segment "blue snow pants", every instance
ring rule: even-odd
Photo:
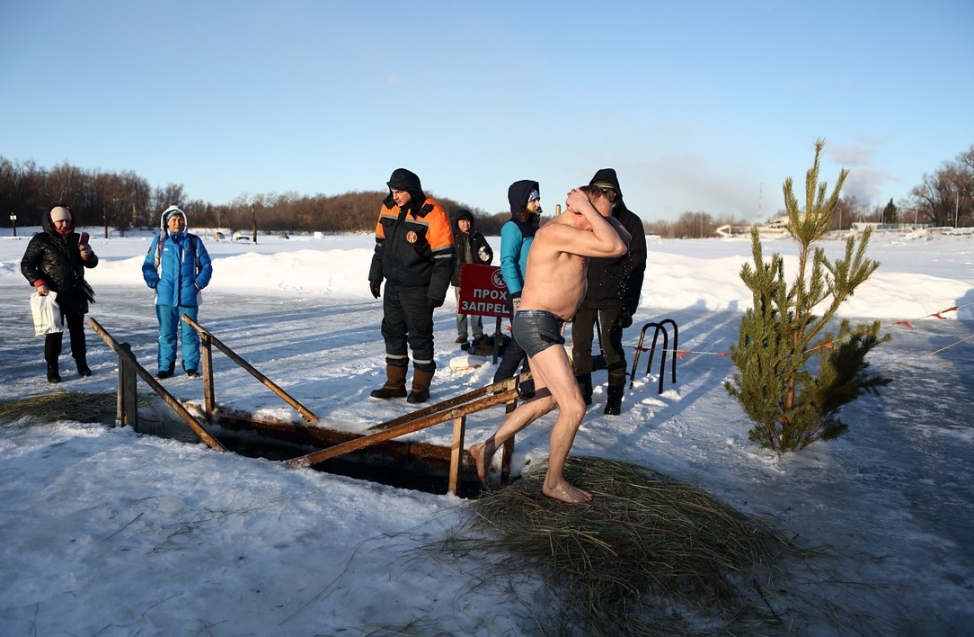
[[[182,359],[183,369],[199,371],[200,361],[200,338],[195,329],[181,320],[181,315],[186,315],[196,322],[198,314],[198,306],[179,306],[155,305],[156,312],[159,323],[158,356],[158,367],[160,371],[174,369],[177,352],[177,335],[181,335],[182,345]]]

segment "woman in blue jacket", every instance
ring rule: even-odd
[[[508,197],[511,211],[511,218],[501,227],[501,273],[508,290],[508,310],[512,316],[519,306],[526,268],[528,253],[539,226],[541,211],[539,182],[531,180],[522,180],[514,183],[509,187]],[[494,376],[494,383],[516,376],[519,365],[522,373],[530,371],[526,353],[512,336]],[[534,396],[534,384],[532,380],[517,388],[522,398],[529,399]]]
[[[212,273],[211,261],[200,237],[187,232],[186,212],[175,206],[171,206],[163,212],[161,219],[161,231],[151,244],[142,267],[143,276],[148,286],[156,291],[156,312],[159,323],[158,370],[156,377],[162,379],[171,377],[174,372],[177,349],[177,334],[181,333],[183,367],[188,377],[197,377],[200,363],[200,340],[196,330],[180,319],[184,314],[197,321],[200,293],[209,283]]]

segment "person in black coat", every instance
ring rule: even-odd
[[[381,388],[372,391],[369,396],[381,399],[406,397],[408,403],[423,403],[430,399],[430,385],[435,372],[434,331],[433,310],[443,305],[455,267],[455,247],[449,216],[439,203],[424,193],[419,176],[406,169],[394,170],[387,184],[390,193],[382,202],[376,228],[376,245],[368,278],[370,290],[374,298],[383,297],[383,317],[381,327],[386,353],[386,381]],[[414,369],[412,388],[407,396],[405,385],[411,350]]]
[[[612,214],[632,236],[627,253],[618,259],[593,258],[589,260],[587,273],[588,291],[572,322],[572,361],[585,404],[591,404],[593,389],[591,374],[593,370],[592,344],[596,322],[600,328],[599,339],[602,346],[602,359],[608,371],[607,401],[604,413],[608,415],[620,415],[626,380],[626,360],[622,345],[623,330],[631,326],[639,304],[647,258],[647,249],[642,220],[625,206],[615,169],[607,168],[598,170],[590,183],[608,193],[613,204]]]
[[[493,252],[484,236],[476,229],[473,215],[468,209],[459,209],[455,219],[454,239],[457,258],[455,271],[451,283],[454,288],[456,297],[459,302],[462,266],[466,264],[483,265],[489,265],[493,257]],[[468,343],[467,315],[458,312],[456,316],[457,336],[456,342],[465,350],[469,348],[475,351],[484,337],[481,315],[471,315],[469,320],[474,339],[472,348]]]
[[[42,221],[43,232],[34,234],[21,261],[21,272],[39,295],[46,296],[52,291],[57,293],[56,301],[60,308],[63,322],[67,324],[70,337],[71,351],[79,375],[86,377],[92,375],[86,360],[86,348],[83,319],[89,308],[89,303],[94,301],[94,293],[85,280],[85,269],[97,267],[98,259],[88,243],[88,233],[79,234],[75,232],[75,217],[68,206],[59,203],[44,214]],[[60,382],[58,359],[62,350],[63,331],[46,335],[45,346],[45,359],[47,366],[47,380],[52,383]]]

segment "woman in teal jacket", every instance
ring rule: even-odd
[[[539,225],[541,211],[539,182],[531,180],[521,180],[514,183],[509,187],[508,196],[512,217],[501,227],[501,259],[500,268],[508,293],[507,305],[512,318],[520,303],[521,292],[523,287],[528,253]],[[516,376],[519,366],[522,373],[530,371],[526,353],[517,342],[512,336],[493,378],[494,383]],[[522,398],[527,399],[534,397],[534,381],[529,381],[517,388]]]
[[[175,206],[171,206],[162,213],[160,234],[151,243],[142,267],[143,276],[148,286],[156,291],[156,312],[159,323],[158,370],[156,377],[161,379],[171,377],[174,373],[177,350],[177,335],[181,334],[183,367],[188,377],[197,377],[200,363],[200,340],[196,330],[181,320],[182,315],[189,316],[193,321],[197,320],[201,292],[209,283],[212,273],[211,261],[201,238],[186,231],[186,212]]]

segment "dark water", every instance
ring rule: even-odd
[[[434,494],[446,494],[448,490],[448,477],[441,472],[427,471],[413,467],[370,458],[359,458],[352,460],[341,458],[333,458],[312,466],[312,469],[336,475],[374,482],[397,488],[408,489]],[[318,449],[251,435],[236,435],[224,432],[219,437],[220,442],[229,450],[247,457],[279,461],[284,461],[310,453]],[[477,498],[482,492],[482,486],[478,481],[461,480],[458,496],[467,499]]]

